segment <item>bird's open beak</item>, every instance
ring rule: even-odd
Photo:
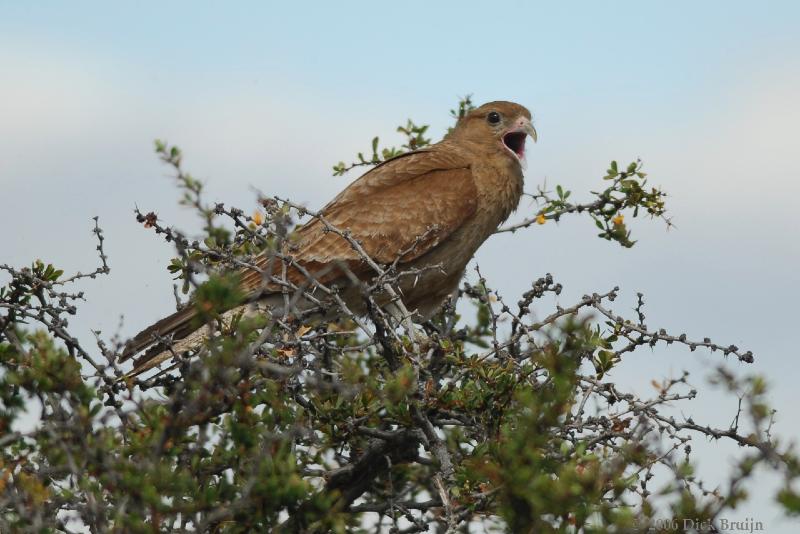
[[[538,136],[536,131],[529,119],[522,117],[517,122],[515,126],[510,129],[503,135],[502,142],[506,149],[513,153],[523,166],[525,165],[525,141],[527,136],[530,135],[534,142],[537,142]]]
[[[526,121],[523,127],[524,131],[532,138],[534,142],[538,142],[538,136],[537,132],[534,127],[530,121]]]

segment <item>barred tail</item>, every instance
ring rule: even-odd
[[[192,307],[187,307],[164,318],[143,330],[128,342],[119,361],[124,362],[134,357],[133,370],[124,375],[123,379],[133,377],[155,367],[174,356],[194,351],[204,344],[211,334],[208,325],[197,324],[197,311]],[[283,294],[273,294],[259,300],[257,307],[252,303],[240,305],[225,312],[222,316],[222,322],[227,325],[238,314],[248,315],[269,313],[265,305],[276,314],[283,306]]]
[[[125,347],[119,361],[124,362],[146,349],[159,344],[159,338],[171,338],[174,340],[178,340],[192,333],[194,320],[197,314],[193,307],[189,306],[170,315],[158,321],[140,332],[129,341]]]

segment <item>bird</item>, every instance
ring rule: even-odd
[[[278,265],[275,254],[262,253],[253,261],[257,268],[239,271],[239,284],[246,301],[226,313],[247,309],[252,313],[275,313],[285,302],[285,290],[265,278],[264,271],[283,272],[287,281],[300,286],[312,278],[319,283],[344,287],[340,297],[353,313],[365,314],[364,298],[355,286],[375,276],[374,265],[394,265],[398,273],[414,273],[397,279],[398,293],[406,309],[422,320],[431,317],[457,288],[468,264],[480,246],[516,209],[523,193],[523,170],[526,163],[526,138],[538,139],[529,110],[523,106],[509,101],[492,101],[467,112],[440,142],[393,157],[375,166],[348,185],[311,220],[296,230],[291,264]],[[124,376],[137,376],[179,353],[194,351],[208,336],[208,326],[198,323],[198,309],[189,305],[142,330],[125,345],[119,362],[135,357],[133,370]],[[374,263],[365,261],[365,253]]]

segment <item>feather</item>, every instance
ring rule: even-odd
[[[513,146],[509,146],[506,136],[524,131],[536,133],[530,123],[530,114],[524,107],[508,102],[491,102],[469,113],[443,141],[420,150],[401,155],[378,165],[354,181],[320,211],[323,221],[316,217],[297,230],[296,248],[291,254],[296,264],[285,262],[265,253],[256,258],[254,263],[260,270],[249,269],[239,273],[245,302],[224,314],[226,318],[249,302],[282,304],[282,287],[265,279],[264,273],[285,274],[286,281],[300,288],[310,287],[309,275],[322,284],[350,284],[352,276],[366,281],[376,274],[347,239],[327,229],[326,223],[351,234],[371,259],[380,264],[397,264],[400,271],[407,269],[414,274],[399,288],[405,302],[414,306],[422,316],[432,313],[458,284],[467,263],[477,249],[518,204],[522,191],[522,173],[520,162],[524,154],[524,140],[515,135]],[[140,332],[128,343],[120,359],[124,361],[142,352],[129,376],[135,376],[169,359],[173,354],[196,350],[208,337],[208,327],[197,323],[195,308],[189,307],[172,314]],[[348,306],[358,311],[361,295],[354,291]],[[499,114],[503,122],[486,119]]]

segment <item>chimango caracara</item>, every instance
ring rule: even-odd
[[[309,287],[309,274],[325,285],[337,285],[346,304],[355,313],[364,313],[364,297],[356,287],[358,280],[368,280],[376,274],[352,242],[326,228],[326,223],[342,231],[348,231],[373,261],[379,264],[396,264],[398,272],[411,271],[413,275],[400,278],[398,289],[405,307],[423,318],[430,317],[457,287],[467,265],[478,248],[516,208],[522,193],[526,135],[536,138],[529,110],[512,102],[497,101],[485,104],[464,116],[444,140],[428,147],[393,158],[373,168],[352,183],[320,211],[325,222],[316,217],[296,231],[298,240],[291,253],[295,266],[265,255],[254,262],[263,272],[248,270],[240,273],[241,284],[248,301],[226,315],[242,310],[251,313],[272,313],[284,306],[285,291],[263,274],[282,275],[297,287]],[[130,375],[136,375],[168,359],[174,354],[194,349],[206,338],[208,327],[197,323],[195,307],[190,306],[159,321],[141,332],[129,342],[123,354],[123,360],[141,353]]]

